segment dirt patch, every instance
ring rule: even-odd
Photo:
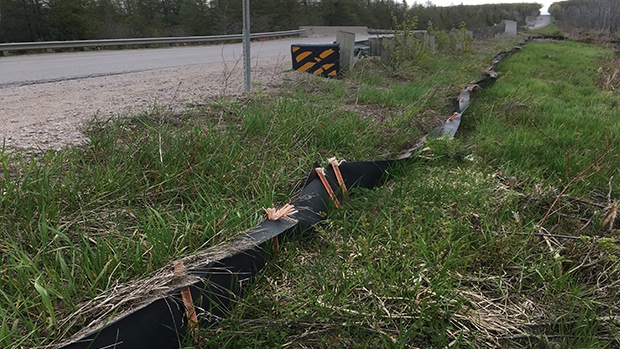
[[[236,95],[243,92],[243,62],[221,62],[152,71],[106,76],[5,88],[0,88],[0,141],[4,140],[8,148],[21,149],[60,149],[71,144],[82,144],[87,141],[82,131],[87,124],[95,117],[106,119],[112,117],[132,113],[139,113],[160,106],[182,110],[189,105],[203,104],[216,97]],[[275,62],[272,58],[252,61],[252,75],[253,91],[276,88],[282,84],[282,77],[290,67],[290,62],[283,58]]]

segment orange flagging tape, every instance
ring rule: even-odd
[[[334,170],[335,175],[340,186],[344,199],[348,199],[349,196],[346,185],[340,171],[339,166],[344,160],[339,161],[335,158],[330,158],[328,160]]]
[[[456,112],[447,120],[452,121],[460,114],[457,112]]]
[[[185,310],[186,316],[189,324],[195,334],[197,330],[196,323],[197,325],[198,321],[190,289],[189,287],[186,287],[181,290],[181,296]],[[174,270],[175,274],[180,275],[185,274],[185,268],[183,263],[179,263],[174,266]]]
[[[332,189],[325,176],[325,170],[320,167],[315,169],[315,170],[325,189],[334,203],[335,207],[337,208],[341,208],[340,202],[339,201],[335,195]]]

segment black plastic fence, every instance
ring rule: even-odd
[[[98,319],[70,339],[53,347],[66,349],[91,348],[144,348],[161,349],[178,348],[194,326],[209,325],[226,315],[248,285],[265,264],[272,250],[285,240],[312,232],[312,226],[324,220],[322,213],[344,198],[345,188],[372,188],[378,185],[388,167],[399,162],[413,160],[423,145],[425,138],[416,145],[393,159],[359,162],[333,162],[325,170],[315,163],[298,196],[289,201],[295,211],[276,220],[267,220],[245,232],[242,236],[217,250],[192,256],[176,262],[187,267],[183,274],[175,274],[172,267],[162,271],[154,277],[116,294],[116,299],[128,298],[134,300],[109,306],[103,298],[87,307],[84,311],[98,310],[100,315]],[[475,91],[491,85],[497,77],[496,68],[499,62],[521,49],[520,45],[510,50],[497,53],[481,79],[464,87],[458,96],[453,114],[441,126],[429,133],[430,137],[453,137],[458,130],[462,117]],[[523,44],[535,38],[564,39],[556,37],[529,37]],[[192,312],[197,314],[198,324],[192,324]],[[188,292],[193,301],[188,304]]]

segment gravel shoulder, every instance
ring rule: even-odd
[[[60,149],[71,144],[82,144],[87,140],[81,130],[95,117],[103,119],[146,111],[156,106],[164,106],[181,110],[189,104],[206,102],[218,96],[239,94],[243,92],[243,61],[213,63],[143,72],[123,74],[5,88],[0,88],[0,141],[4,140],[7,147],[15,149]],[[282,57],[275,62],[273,58],[253,60],[252,65],[252,77],[253,89],[269,89],[281,85],[283,75],[290,67],[289,60]]]

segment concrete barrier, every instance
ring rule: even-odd
[[[517,22],[515,21],[508,20],[504,20],[503,23],[505,23],[505,34],[514,35],[518,34],[517,33]]]

